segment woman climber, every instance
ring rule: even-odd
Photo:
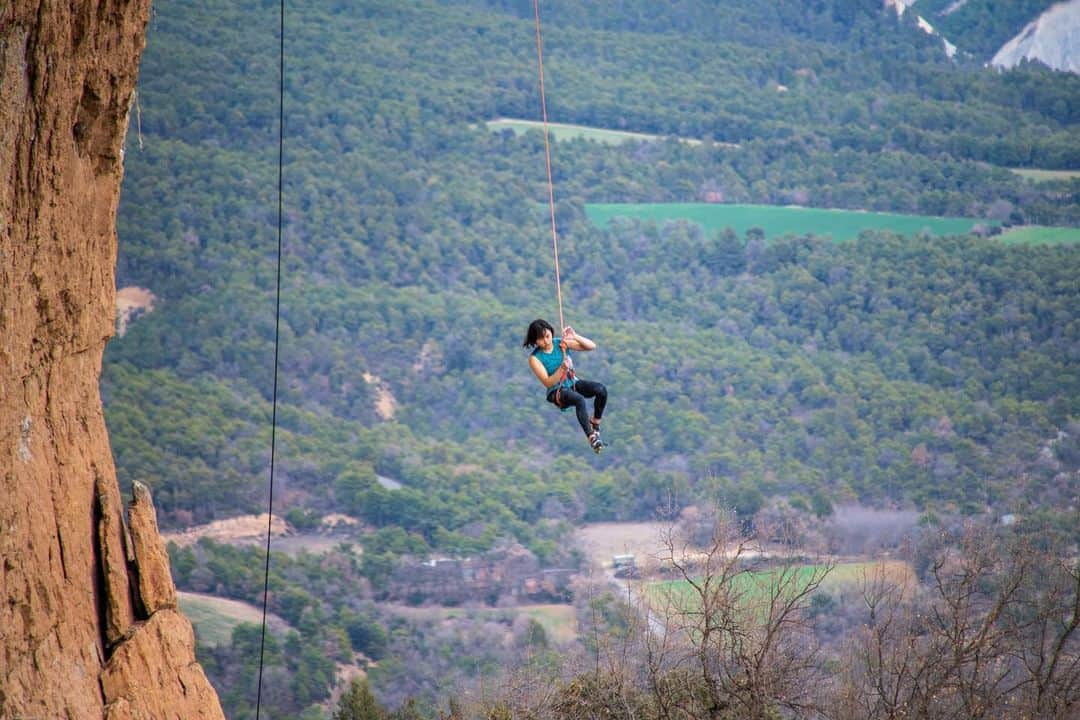
[[[596,342],[577,333],[567,325],[561,337],[555,337],[553,327],[544,319],[537,319],[530,324],[523,345],[527,348],[533,348],[529,358],[530,368],[547,390],[547,400],[561,409],[575,408],[578,421],[594,451],[599,454],[604,446],[599,433],[601,419],[607,400],[607,391],[602,383],[575,379],[572,360],[567,350],[590,351],[596,348]],[[594,398],[593,413],[589,415],[586,405],[586,398]]]

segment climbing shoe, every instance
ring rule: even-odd
[[[602,451],[604,444],[598,431],[593,433],[589,437],[589,442],[594,452],[598,454]]]

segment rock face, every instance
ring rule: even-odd
[[[137,570],[137,587],[139,599],[144,613],[150,615],[162,609],[175,609],[177,605],[177,594],[172,581],[168,557],[158,530],[155,511],[147,488],[140,483],[135,483],[134,494],[129,510],[131,544]]]
[[[142,521],[139,543],[129,542],[98,390],[102,354],[115,321],[115,217],[122,171],[121,147],[149,13],[149,0],[83,0],[66,4],[39,0],[8,0],[0,4],[0,513],[0,718],[223,718],[219,701],[195,660],[190,623],[175,611],[175,595],[146,496],[136,498],[133,514]]]
[[[1013,67],[1025,59],[1039,61],[1054,69],[1080,74],[1080,0],[1069,0],[1052,6],[1000,49],[991,60],[991,65],[1007,68]]]

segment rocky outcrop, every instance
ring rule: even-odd
[[[71,3],[9,0],[0,4],[0,472],[0,718],[223,718],[217,698],[195,660],[190,624],[168,604],[173,589],[161,554],[136,552],[138,545],[128,540],[98,389],[103,349],[115,326],[115,219],[122,168],[122,144],[149,12],[149,0],[83,0]],[[144,547],[153,546],[153,523],[145,523]]]
[[[1080,74],[1080,0],[1069,0],[1052,6],[1007,43],[994,56],[990,63],[996,67],[1011,68],[1026,59],[1040,62],[1054,69]]]
[[[128,571],[129,558],[126,548],[124,525],[120,495],[115,483],[111,483],[99,474],[95,484],[98,519],[96,543],[100,556],[100,562],[105,601],[104,630],[106,644],[111,646],[123,639],[136,620],[134,600],[131,590],[131,581]]]
[[[209,720],[223,717],[216,695],[208,684],[201,668],[193,659],[194,638],[190,623],[175,609],[163,609],[153,614],[130,638],[118,647],[101,674],[101,687],[107,702],[104,716],[107,720],[150,719]]]
[[[172,581],[167,553],[158,530],[155,511],[147,488],[140,483],[134,483],[134,496],[129,509],[130,533],[137,572],[137,583],[138,597],[141,607],[148,615],[163,609],[174,609],[178,606],[176,590]]]

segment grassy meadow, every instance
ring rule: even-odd
[[[859,562],[839,563],[832,568],[821,583],[820,589],[827,592],[855,592],[865,581],[883,578],[898,585],[915,580],[911,566],[902,561],[882,561],[878,562]],[[777,577],[778,569],[739,573],[733,580],[733,590],[751,602],[767,599]],[[690,586],[684,579],[647,583],[644,595],[661,604],[669,598],[676,601],[692,599]],[[806,565],[792,568],[795,575],[795,585],[803,589],[815,575],[825,569],[824,565]]]
[[[188,592],[178,592],[178,603],[181,611],[192,623],[196,631],[199,644],[208,646],[227,645],[231,642],[233,629],[242,623],[259,625],[262,621],[262,612],[260,608],[241,602],[204,594]],[[289,628],[288,623],[273,614],[267,616],[268,629],[276,633],[285,633]]]
[[[662,140],[666,137],[652,134],[612,130],[586,126],[548,122],[549,135],[556,140],[587,139],[606,144],[618,145],[628,140],[643,142]],[[543,130],[543,123],[539,121],[501,118],[485,122],[489,130],[496,131],[510,129],[519,135],[531,130]],[[690,144],[700,144],[701,140],[688,138],[677,138],[681,141]]]
[[[1055,244],[1080,242],[1080,228],[1035,226],[1017,226],[1004,231],[1000,237],[1002,241],[1011,244]]]
[[[672,221],[685,220],[699,224],[708,234],[730,226],[740,237],[753,227],[760,228],[769,238],[810,233],[819,236],[830,236],[835,242],[855,239],[862,230],[885,230],[908,236],[924,232],[934,235],[966,234],[977,224],[985,224],[990,221],[967,218],[952,218],[802,207],[738,204],[690,203],[633,204],[629,203],[590,203],[585,206],[586,215],[593,223],[602,227],[619,217],[653,220],[659,224]]]
[[[1063,180],[1067,180],[1080,177],[1080,170],[1050,170],[1027,168],[1009,168],[1013,173],[1036,182]]]

